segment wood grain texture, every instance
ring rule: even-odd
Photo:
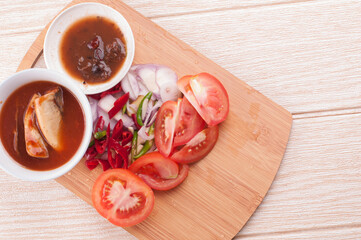
[[[168,16],[195,14],[202,12],[219,11],[225,11],[231,9],[250,8],[254,7],[267,6],[275,4],[278,5],[297,2],[310,1],[308,0],[202,0],[190,2],[179,0],[168,1],[160,0],[140,0],[136,1],[128,0],[124,0],[123,2],[134,8],[146,17],[153,18]],[[31,11],[26,11],[29,9],[28,0],[18,0],[14,2],[8,0],[0,1],[0,14],[3,19],[5,24],[1,26],[1,30],[2,34],[10,34],[27,32],[32,31],[41,31],[50,20],[64,7],[72,0],[64,0],[60,1],[52,0],[33,0],[31,6]],[[24,25],[23,18],[27,18],[28,25]],[[22,18],[11,19],[15,15],[20,15]],[[43,9],[47,9],[48,10],[44,13]]]
[[[283,156],[287,144],[292,122],[292,118],[290,113],[238,79],[167,32],[126,5],[116,1],[104,0],[99,2],[109,5],[123,14],[131,26],[135,37],[136,51],[134,63],[151,63],[166,64],[175,70],[179,76],[194,74],[205,71],[210,73],[222,81],[229,94],[230,106],[230,112],[226,122],[221,125],[219,138],[217,144],[210,154],[202,161],[192,165],[189,176],[182,185],[171,191],[156,193],[156,203],[151,215],[143,223],[126,229],[140,239],[185,239],[189,237],[196,239],[228,239],[234,237],[243,226],[263,199],[273,180]],[[56,180],[91,205],[91,189],[96,178],[102,170],[98,169],[89,172],[83,161],[69,173]],[[18,70],[32,67],[40,55],[47,29],[45,28],[33,44],[20,64]],[[73,5],[85,1],[74,1],[68,7]]]
[[[361,72],[361,59],[358,55],[361,51],[361,16],[361,1],[333,1],[302,2],[289,5],[275,5],[264,7],[248,9],[237,9],[225,12],[214,12],[194,15],[154,19],[155,22],[189,44],[193,47],[243,80],[293,113],[316,112],[332,109],[339,109],[360,106],[361,90],[360,80]]]
[[[358,145],[360,133],[359,122],[361,109],[359,105],[360,67],[358,56],[360,45],[359,1],[329,0],[253,7],[233,10],[223,10],[171,17],[153,18],[155,22],[252,86],[291,111],[296,112],[290,143],[275,182],[261,205],[236,238],[241,239],[360,239],[360,233],[358,212],[361,195],[358,185],[347,182],[349,172],[361,172],[359,161],[360,146]],[[126,232],[114,227],[96,213],[94,209],[54,181],[43,183],[27,183],[13,178],[0,170],[0,239],[134,239]],[[22,57],[45,25],[69,1],[15,0],[11,1],[0,1],[0,44],[2,60],[0,64],[0,81],[14,73]],[[141,5],[158,14],[176,12],[173,8],[162,8],[171,1],[162,0],[155,6],[148,1],[134,0],[126,2],[147,16]],[[341,161],[350,161],[349,167],[334,168],[327,176],[327,169],[323,164],[321,171],[317,164],[327,162],[334,167]],[[321,209],[309,217],[310,198],[315,198],[311,209]],[[319,171],[333,180],[319,182]],[[181,7],[195,5],[194,1],[184,0]],[[15,25],[17,30],[9,34],[3,33]],[[291,28],[297,19],[302,19],[294,26],[301,26],[300,32],[295,28]],[[278,34],[288,29],[292,29],[291,34]],[[273,48],[284,57],[271,53]],[[206,37],[212,37],[212,41],[202,41]],[[205,9],[213,6],[201,6],[199,10]],[[283,184],[277,184],[280,176]],[[336,185],[337,193],[331,193]],[[322,192],[316,187],[311,185],[319,185]],[[315,86],[318,90],[310,93]],[[297,193],[298,188],[303,194]],[[307,62],[313,63],[305,66]]]
[[[211,59],[233,74],[289,110],[296,114],[312,112],[314,116],[325,110],[355,107],[361,108],[359,101],[361,91],[358,80],[361,75],[361,61],[357,53],[361,51],[360,39],[361,35],[361,21],[359,15],[361,5],[359,1],[342,0],[336,1],[330,0],[326,1],[297,2],[290,4],[262,5],[254,8],[244,8],[226,11],[208,12],[178,16],[154,18],[155,22]],[[14,35],[0,37],[2,39],[18,45],[17,49],[9,48],[4,49],[6,56],[11,56],[11,62],[0,62],[6,70],[2,78],[9,76],[16,69],[16,65],[31,44],[30,38],[34,39],[46,23],[44,22],[38,30]],[[17,29],[23,29],[19,22]],[[169,9],[170,14],[175,10]],[[51,20],[51,15],[46,20]]]
[[[273,186],[255,213],[235,239],[335,239],[357,239],[360,235],[361,216],[359,211],[361,191],[360,187],[361,160],[358,153],[360,148],[359,137],[361,133],[361,127],[359,121],[361,114],[355,115],[294,120],[290,142]],[[22,182],[3,173],[0,181],[2,192],[0,199],[0,235],[4,239],[17,231],[20,239],[29,239],[25,236],[33,236],[33,238],[40,238],[48,235],[51,239],[84,239],[84,235],[89,239],[131,239],[128,234],[113,226],[99,216],[96,211],[62,187],[54,186],[55,182],[35,183]],[[46,231],[42,233],[42,225],[46,227]],[[11,192],[13,197],[6,196]],[[338,139],[331,143],[330,139]],[[11,211],[13,216],[7,217]]]
[[[166,64],[174,69],[180,76],[207,71],[222,80],[228,92],[230,100],[230,113],[227,120],[220,128],[220,136],[216,146],[206,159],[193,165],[185,182],[174,190],[166,192],[157,192],[155,207],[148,219],[142,223],[126,229],[140,239],[184,239],[190,236],[195,239],[228,239],[233,237],[243,226],[261,202],[272,182],[283,156],[287,143],[292,121],[290,113],[283,109],[200,54],[124,4],[113,1],[100,1],[113,7],[124,15],[129,22],[134,32],[136,45],[135,63],[153,63]],[[82,161],[70,173],[56,180],[91,205],[91,189],[96,178],[101,173],[99,169],[90,172]],[[46,31],[46,28],[39,36],[25,56],[19,66],[19,70],[32,67],[38,58],[42,48]],[[83,1],[74,1],[72,5]],[[242,107],[237,106],[242,101]]]
[[[286,154],[272,188],[266,196],[267,204],[261,205],[255,215],[244,229],[246,234],[265,234],[273,232],[286,232],[314,230],[323,230],[343,227],[346,228],[361,227],[361,212],[355,209],[361,209],[361,203],[359,199],[361,195],[361,176],[361,158],[359,151],[361,144],[359,140],[361,133],[360,114],[324,117],[295,120]]]

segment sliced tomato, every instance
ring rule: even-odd
[[[195,162],[200,160],[203,158],[212,150],[216,143],[218,138],[218,125],[210,127],[205,129],[200,132],[194,137],[185,145],[180,149],[175,151],[175,152],[170,158],[174,161],[183,164],[187,164]]]
[[[186,98],[183,98],[180,104],[180,111],[178,119],[175,130],[173,147],[179,146],[185,144],[190,140],[205,127],[205,123],[201,117],[198,113]]]
[[[227,92],[222,84],[218,79],[211,75],[207,73],[202,73],[192,76],[188,75],[178,80],[177,84],[179,89],[194,107],[200,115],[205,121],[209,126],[213,126],[225,120],[228,114],[229,110],[229,100]]]
[[[112,169],[104,172],[98,177],[93,187],[92,194],[92,199],[94,207],[99,213],[102,216],[117,226],[126,227],[132,226],[139,223],[148,217],[152,210],[154,205],[154,195],[152,189],[146,184],[140,178],[130,171],[125,169]]]
[[[156,190],[168,190],[174,188],[184,181],[188,174],[189,169],[189,165],[179,165],[170,159],[165,157],[158,152],[153,152],[145,155],[136,160],[128,169],[133,172],[141,178],[152,188]]]
[[[168,101],[163,103],[161,107],[158,111],[155,123],[155,128],[154,133],[155,139],[155,143],[159,151],[165,156],[169,156],[173,148],[173,142],[175,129],[178,116],[179,106],[177,102],[172,101]]]

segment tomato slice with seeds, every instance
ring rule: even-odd
[[[103,172],[97,179],[93,187],[92,194],[92,201],[95,208],[99,214],[117,226],[125,227],[129,227],[139,223],[146,219],[153,209],[154,203],[154,195],[152,189],[146,184],[140,178],[130,171],[125,169],[113,169]]]
[[[164,102],[158,111],[155,123],[155,128],[154,133],[155,139],[155,143],[159,151],[165,156],[169,156],[173,148],[173,142],[175,129],[178,116],[179,106],[177,102],[172,101]]]
[[[180,90],[193,106],[209,126],[213,126],[225,120],[228,114],[229,110],[229,100],[227,92],[222,84],[218,79],[211,75],[207,73],[202,73],[192,76],[185,76],[178,80],[177,85]]]
[[[183,164],[187,164],[192,163],[198,161],[202,159],[212,150],[216,143],[218,138],[218,125],[206,128],[200,132],[194,137],[185,145],[181,149],[175,150],[174,154],[169,158],[176,162]]]
[[[173,147],[179,146],[185,144],[190,140],[205,127],[205,123],[201,116],[198,113],[186,98],[181,99],[180,107],[180,111],[178,119],[175,130],[174,137]]]
[[[189,169],[189,165],[179,165],[170,159],[165,157],[158,152],[153,152],[145,155],[136,160],[128,169],[133,172],[141,178],[152,188],[156,190],[168,190],[174,188],[184,181],[188,174]]]

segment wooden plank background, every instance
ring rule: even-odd
[[[360,143],[361,129],[360,121],[361,113],[361,59],[358,55],[361,51],[361,2],[356,0],[190,0],[125,0],[125,2],[238,77],[293,113],[294,123],[287,151],[275,181],[263,202],[249,221],[235,239],[357,239],[361,237],[361,168]],[[39,183],[31,183],[18,180],[0,171],[0,239],[135,239],[130,234],[110,224],[99,216],[95,210],[54,181]],[[69,1],[65,0],[12,0],[0,0],[0,81],[14,73],[23,56],[41,30]]]

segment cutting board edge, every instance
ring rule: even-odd
[[[48,29],[51,24],[56,17],[54,17],[45,27],[40,33],[24,56],[17,70],[20,71],[28,68],[32,68],[37,61],[41,55],[43,50],[43,43]],[[270,99],[266,96],[262,94],[264,97],[274,105],[280,108],[282,108],[283,114],[286,114],[288,118],[287,122],[289,123],[288,136],[287,141],[283,149],[283,154],[279,162],[277,169],[274,173],[272,181],[269,185],[267,189],[264,193],[260,202],[256,208],[256,210],[266,196],[276,177],[286,150],[290,136],[293,123],[292,115],[289,111]],[[60,11],[57,15],[58,15],[66,9],[76,4],[83,2],[85,2],[81,0],[75,0],[70,3]],[[195,52],[202,56],[206,57],[191,47],[187,45],[187,47],[191,49]],[[253,214],[252,213],[240,228],[241,230],[247,222]],[[108,4],[104,1],[90,0],[92,2],[100,2],[106,4]],[[84,200],[83,197],[70,189],[70,190],[79,197]],[[124,228],[131,233],[134,233],[130,228]],[[253,88],[246,83],[241,81],[244,85],[248,87]],[[55,180],[62,184],[62,178]],[[160,27],[154,23],[158,28],[162,29],[162,31],[167,31]],[[231,75],[236,78],[233,74],[227,71],[227,73]],[[85,201],[89,204],[92,205],[90,201]],[[173,35],[167,32],[170,35],[175,38]],[[213,62],[215,64],[221,68],[218,64]],[[185,44],[182,40],[178,40]],[[233,235],[235,235],[239,232],[237,232]]]

